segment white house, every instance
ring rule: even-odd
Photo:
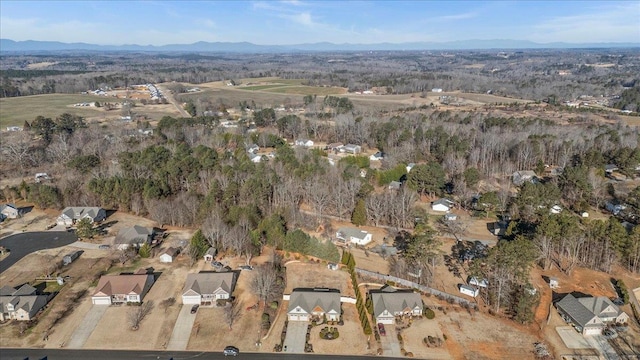
[[[306,139],[300,139],[295,141],[295,145],[297,146],[308,147],[312,147],[314,146],[314,142],[312,140]]]
[[[357,245],[365,245],[372,241],[372,234],[365,231],[353,228],[345,227],[339,229],[336,234],[337,238],[346,242],[350,242]]]
[[[479,289],[467,285],[461,284],[460,286],[459,284],[459,289],[460,293],[470,296],[474,297],[474,298],[478,296],[479,292]]]
[[[207,251],[204,256],[204,261],[209,263],[213,261],[217,253],[217,252],[216,248],[212,247],[210,247]]]
[[[201,272],[197,273],[188,274],[182,294],[182,300],[183,304],[195,304],[207,306],[214,306],[217,300],[224,300],[230,298],[235,286],[235,272]]]
[[[476,277],[471,277],[469,280],[469,285],[471,285],[486,288],[488,287],[488,280],[483,278],[484,279],[480,279]]]
[[[441,88],[432,88],[431,92],[438,93],[444,92],[443,91],[443,89]]]
[[[339,321],[341,314],[341,299],[339,290],[323,288],[316,288],[312,289],[294,289],[289,298],[288,313],[288,321],[308,321],[315,317],[319,319],[325,316],[330,321]]]
[[[550,213],[553,214],[558,214],[562,212],[562,208],[558,205],[553,205],[550,209]]]
[[[363,151],[360,145],[350,144],[346,144],[348,145],[345,145],[340,148],[340,152],[342,152],[352,154],[358,154]]]
[[[154,282],[154,276],[149,274],[123,274],[119,275],[103,275],[99,281],[95,292],[92,297],[92,303],[95,305],[106,305],[126,303],[140,303],[153,284]]]
[[[412,169],[412,168],[416,166],[416,164],[414,163],[410,163],[406,165],[406,170],[408,174]]]
[[[395,324],[395,317],[404,316],[419,316],[422,314],[424,307],[420,294],[414,292],[409,290],[399,290],[387,285],[377,290],[371,290],[370,294],[373,305],[374,315],[377,323],[388,324]]]
[[[449,212],[453,206],[454,205],[453,201],[446,199],[439,199],[439,200],[432,202],[431,206],[432,210],[442,212]]]
[[[56,221],[58,225],[69,226],[73,225],[78,221],[85,218],[89,219],[92,223],[101,221],[106,218],[106,211],[99,207],[68,207],[63,210],[61,214]]]
[[[8,218],[10,219],[14,219],[18,218],[19,214],[19,211],[15,204],[7,203],[8,204],[0,205],[0,217]]]
[[[168,247],[159,257],[160,262],[165,263],[171,263],[179,253],[178,249],[172,247]]]
[[[255,163],[259,163],[263,160],[263,156],[258,154],[249,153],[249,157],[251,161],[251,162]]]

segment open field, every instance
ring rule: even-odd
[[[333,95],[342,95],[346,93],[346,89],[342,88],[334,87],[324,87],[302,86],[289,86],[285,87],[279,87],[270,89],[271,92],[291,94],[308,95],[316,95],[320,96]]]
[[[216,103],[223,103],[230,107],[237,107],[240,102],[245,101],[251,102],[252,100],[258,105],[265,106],[276,107],[282,104],[291,103],[302,103],[302,95],[273,93],[262,91],[246,91],[233,88],[225,88],[215,89],[215,88],[204,90],[200,92],[175,95],[179,102],[185,102],[191,99],[193,100],[201,98],[210,100]]]
[[[73,107],[73,104],[87,102],[91,103],[108,101],[109,102],[122,102],[122,99],[118,99],[87,95],[79,95],[48,94],[46,95],[40,95],[5,98],[0,99],[0,128],[3,129],[8,126],[22,126],[25,120],[32,122],[38,115],[54,118],[64,113],[68,113],[85,117],[95,116],[105,112],[101,108],[89,107]]]

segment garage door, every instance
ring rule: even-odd
[[[92,298],[92,303],[96,305],[110,305],[111,303],[109,298],[103,297],[96,297]]]
[[[585,335],[597,335],[601,334],[601,329],[597,328],[586,328],[583,333]]]
[[[201,297],[199,296],[182,296],[183,305],[184,304],[200,304],[201,300]]]
[[[302,315],[294,314],[290,314],[289,316],[289,320],[292,321],[308,321],[309,317],[308,315]]]
[[[384,324],[388,324],[390,325],[394,323],[394,319],[392,318],[378,318],[378,322]]]

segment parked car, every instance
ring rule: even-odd
[[[386,336],[386,331],[384,325],[385,324],[379,323],[377,324],[378,328],[378,331],[381,336]]]
[[[223,351],[224,356],[237,356],[239,353],[239,349],[233,346],[227,346]]]
[[[212,266],[216,268],[223,268],[224,266],[224,264],[218,261],[215,261],[211,263]]]
[[[103,250],[107,250],[110,249],[110,245],[104,244],[100,245],[99,244],[99,249]]]
[[[197,304],[195,305],[193,305],[190,312],[191,314],[195,314],[197,311],[199,307],[199,305]]]
[[[241,265],[243,266],[239,266],[240,271],[241,270],[245,270],[249,271],[253,270],[253,267],[249,265]]]

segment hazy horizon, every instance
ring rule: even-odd
[[[200,1],[193,2],[153,1],[120,2],[30,1],[0,1],[0,31],[2,38],[17,41],[57,41],[67,43],[81,42],[100,45],[120,45],[129,44],[161,46],[171,44],[191,44],[197,42],[248,42],[259,45],[289,45],[321,42],[359,44],[426,42],[440,42],[505,39],[541,43],[640,43],[640,1],[605,2],[601,1],[524,1],[520,2],[482,1],[449,2],[429,1],[352,1],[344,2],[322,1]]]

